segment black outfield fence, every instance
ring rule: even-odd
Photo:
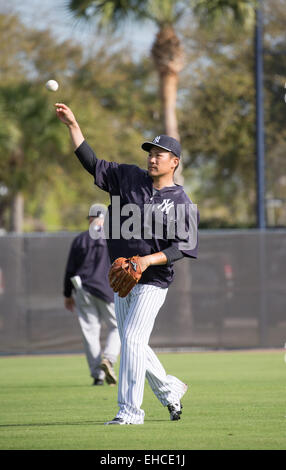
[[[150,342],[152,347],[173,348],[198,347],[203,348],[238,348],[283,347],[286,341],[286,230],[213,231],[201,230],[199,234],[199,258],[195,260],[185,259],[175,264],[176,277],[168,292],[167,299],[157,318]],[[62,290],[65,265],[71,242],[77,233],[6,235],[0,237],[0,354],[33,353],[83,352],[80,330],[76,316],[64,309]],[[105,339],[105,327],[101,338]]]

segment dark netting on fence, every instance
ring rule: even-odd
[[[176,278],[168,292],[167,299],[157,318],[150,342],[153,347],[167,347],[178,348],[191,347],[216,348],[283,347],[286,339],[286,231],[280,230],[255,231],[201,231],[199,235],[199,258],[195,260],[185,259],[175,264]],[[0,237],[0,353],[83,352],[80,330],[76,316],[64,309],[62,290],[65,265],[70,245],[76,233],[58,234],[31,234],[22,236],[10,235]],[[102,328],[102,341],[105,337],[105,327]]]

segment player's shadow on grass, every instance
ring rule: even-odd
[[[75,426],[86,425],[105,424],[101,421],[82,421],[78,422],[63,422],[37,423],[28,423],[16,424],[18,423],[10,424],[0,424],[0,428],[11,427],[31,427],[52,426]]]
[[[35,423],[25,423],[19,424],[15,423],[11,424],[0,424],[0,429],[2,428],[17,427],[37,427],[58,426],[74,426],[91,425],[89,426],[96,425],[104,425],[106,424],[102,421],[82,421],[78,422],[65,422]],[[146,420],[146,424],[157,423],[162,423],[167,421],[163,419],[157,419],[155,420]]]
[[[5,387],[6,391],[9,392],[9,389],[14,390],[14,389],[21,390],[42,390],[55,389],[55,387],[58,389],[66,389],[70,390],[72,389],[83,388],[91,390],[95,390],[95,387],[89,384],[85,385],[86,384],[71,384],[65,385],[53,384],[45,385],[47,384],[39,385],[38,384],[32,385],[20,385],[14,384],[16,385],[10,385],[7,387]],[[110,387],[111,389],[116,390],[116,387]],[[2,389],[3,390],[4,386]]]

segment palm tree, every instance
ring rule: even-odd
[[[67,5],[70,11],[78,18],[90,19],[97,16],[99,27],[117,26],[129,17],[139,22],[145,19],[153,21],[159,28],[151,50],[151,54],[158,74],[163,124],[162,132],[180,140],[176,111],[177,92],[179,75],[184,65],[184,57],[182,44],[176,33],[176,26],[183,16],[193,7],[193,12],[202,19],[208,18],[212,21],[219,15],[231,14],[236,21],[241,21],[249,11],[249,7],[256,0],[146,0],[68,0]],[[176,174],[177,183],[183,184],[182,163]]]

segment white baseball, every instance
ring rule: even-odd
[[[58,85],[57,81],[53,80],[48,80],[50,81],[47,81],[46,85],[45,85],[48,90],[51,91],[57,91],[58,87],[59,89],[59,83]]]

